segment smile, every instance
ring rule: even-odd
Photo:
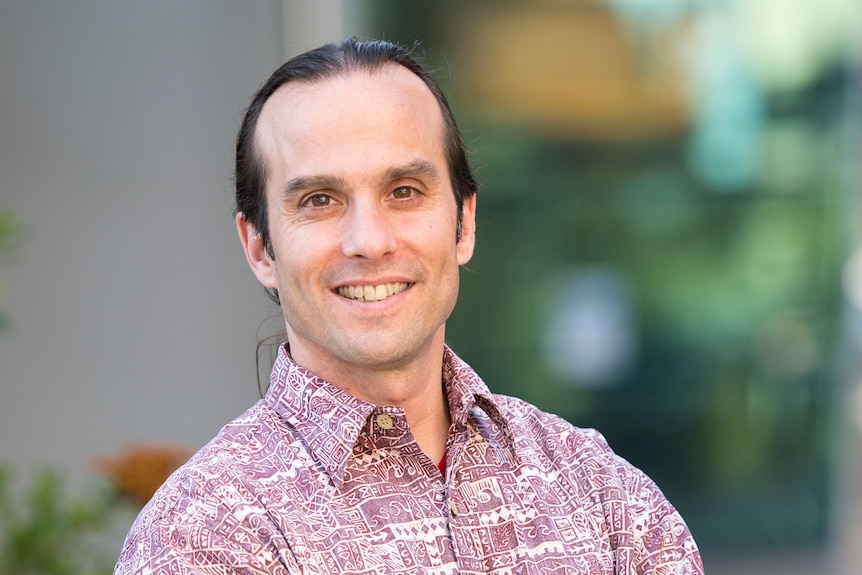
[[[365,285],[345,286],[337,288],[337,292],[343,297],[350,299],[359,300],[367,302],[374,302],[383,300],[388,297],[404,291],[410,284],[403,282],[392,282],[376,285]]]

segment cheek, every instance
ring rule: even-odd
[[[337,233],[332,230],[317,226],[299,226],[292,229],[273,241],[276,258],[277,273],[282,283],[296,285],[318,281],[321,277],[332,264],[333,260],[333,254],[338,251]]]
[[[429,261],[436,259],[444,267],[452,264],[453,259],[459,259],[459,247],[456,243],[455,235],[456,231],[454,224],[450,225],[446,222],[425,222],[411,228],[416,232],[412,236],[411,243],[415,246],[419,246],[421,251]]]

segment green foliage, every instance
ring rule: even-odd
[[[7,211],[0,211],[0,251],[10,246],[14,239],[18,234],[19,225],[11,213]]]
[[[0,466],[0,575],[94,575],[111,573],[114,557],[101,555],[99,542],[109,529],[118,506],[114,493],[107,488],[86,496],[70,497],[66,492],[62,478],[53,471],[48,470],[37,473],[23,497],[16,497],[12,488],[11,474],[7,468]]]
[[[11,248],[20,235],[20,224],[9,211],[0,209],[0,254]],[[8,320],[5,314],[0,309],[0,331],[8,325]],[[0,298],[2,298],[3,292],[2,285],[0,285]]]

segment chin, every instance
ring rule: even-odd
[[[365,338],[360,337],[351,340],[342,347],[342,358],[346,363],[365,368],[398,368],[406,365],[421,355],[423,350],[427,348],[431,340],[427,340],[423,345],[417,345],[404,337],[393,337],[391,341],[374,334],[367,333]]]

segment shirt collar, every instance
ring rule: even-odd
[[[377,406],[352,396],[296,364],[288,353],[287,344],[282,344],[271,373],[270,384],[263,401],[301,436],[313,456],[325,469],[336,485],[341,483],[344,470],[362,429]],[[471,410],[478,406],[509,435],[509,428],[490,391],[474,370],[446,346],[444,352],[442,380],[447,395],[453,422],[465,423]]]
[[[449,403],[450,413],[453,423],[465,423],[470,410],[478,406],[484,411],[499,425],[507,431],[508,426],[498,407],[493,395],[485,383],[471,367],[446,346],[444,350],[443,369],[443,382]]]

